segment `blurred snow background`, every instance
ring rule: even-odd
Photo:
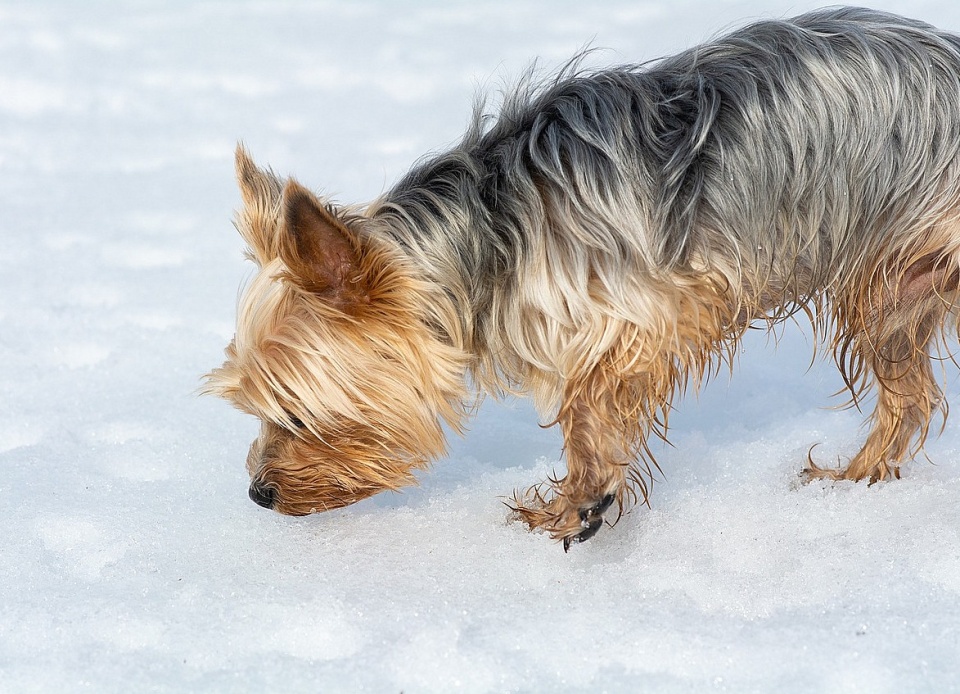
[[[724,376],[679,404],[650,509],[639,508],[566,556],[557,544],[507,523],[502,498],[562,467],[557,432],[541,430],[527,402],[485,403],[471,430],[415,489],[309,518],[285,519],[249,502],[243,459],[257,424],[218,400],[195,397],[201,375],[219,363],[232,329],[238,286],[251,273],[230,220],[238,199],[231,172],[234,143],[242,138],[259,161],[349,202],[370,199],[397,178],[416,158],[459,137],[477,89],[495,89],[538,57],[555,66],[589,42],[604,49],[600,62],[638,61],[672,53],[749,19],[796,14],[815,5],[774,1],[462,2],[75,1],[0,2],[0,520],[0,692],[329,691],[960,692],[960,419],[950,420],[944,433],[896,484],[795,485],[809,446],[824,464],[856,451],[861,415],[825,407],[841,384],[830,363],[809,369],[809,332],[786,325],[777,351],[762,333],[750,336],[732,382]],[[950,0],[876,4],[960,31],[960,7]],[[944,374],[953,403],[960,402],[957,372]]]

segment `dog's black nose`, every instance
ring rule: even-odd
[[[269,509],[272,508],[274,502],[275,490],[271,487],[259,485],[255,480],[249,487],[249,496],[252,501],[261,506]]]

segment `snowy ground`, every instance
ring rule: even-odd
[[[500,498],[561,466],[557,433],[541,430],[527,403],[485,404],[471,431],[415,490],[380,496],[342,511],[295,520],[249,503],[243,459],[257,424],[219,401],[195,396],[202,374],[217,364],[231,332],[238,285],[251,273],[229,219],[238,199],[232,178],[233,143],[242,138],[259,160],[351,202],[371,198],[423,153],[455,140],[466,120],[474,90],[515,74],[535,56],[556,65],[588,42],[608,48],[607,62],[645,59],[672,52],[749,18],[792,14],[814,6],[803,2],[557,2],[159,2],[0,2],[0,378],[5,396],[0,404],[0,692],[246,691],[323,692],[523,691],[960,692],[960,419],[953,419],[929,453],[893,485],[794,484],[810,444],[823,462],[854,451],[860,415],[823,408],[840,383],[830,366],[808,367],[810,338],[788,326],[777,351],[759,334],[749,339],[733,382],[720,377],[699,397],[681,401],[652,503],[568,554],[546,538],[508,523]],[[960,31],[960,5],[940,0],[881,5]],[[960,402],[957,372],[945,375],[954,404]]]

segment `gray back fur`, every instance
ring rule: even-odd
[[[576,297],[597,293],[586,284],[597,283],[613,298],[627,294],[624,277],[664,278],[674,274],[718,270],[758,305],[804,301],[825,289],[838,288],[891,245],[906,245],[923,220],[935,221],[957,207],[960,136],[960,39],[922,23],[871,10],[844,8],[818,11],[789,20],[757,23],[652,65],[585,71],[574,66],[546,84],[524,83],[506,99],[496,120],[478,115],[461,144],[418,165],[368,210],[433,280],[445,283],[463,318],[465,333],[480,341],[500,329],[511,330],[508,303],[524,300],[523,284],[539,272],[551,275],[543,311],[564,300],[571,304],[557,320],[577,321]]]

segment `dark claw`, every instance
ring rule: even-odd
[[[568,552],[571,545],[581,543],[593,537],[599,530],[603,523],[602,515],[613,503],[616,495],[608,494],[601,499],[596,505],[580,510],[579,515],[581,521],[581,525],[584,529],[576,535],[564,538],[563,543],[564,551]]]
[[[595,516],[600,516],[608,510],[615,500],[615,495],[611,494],[607,494],[597,504],[592,507],[579,510],[579,516],[581,521],[585,522]]]

